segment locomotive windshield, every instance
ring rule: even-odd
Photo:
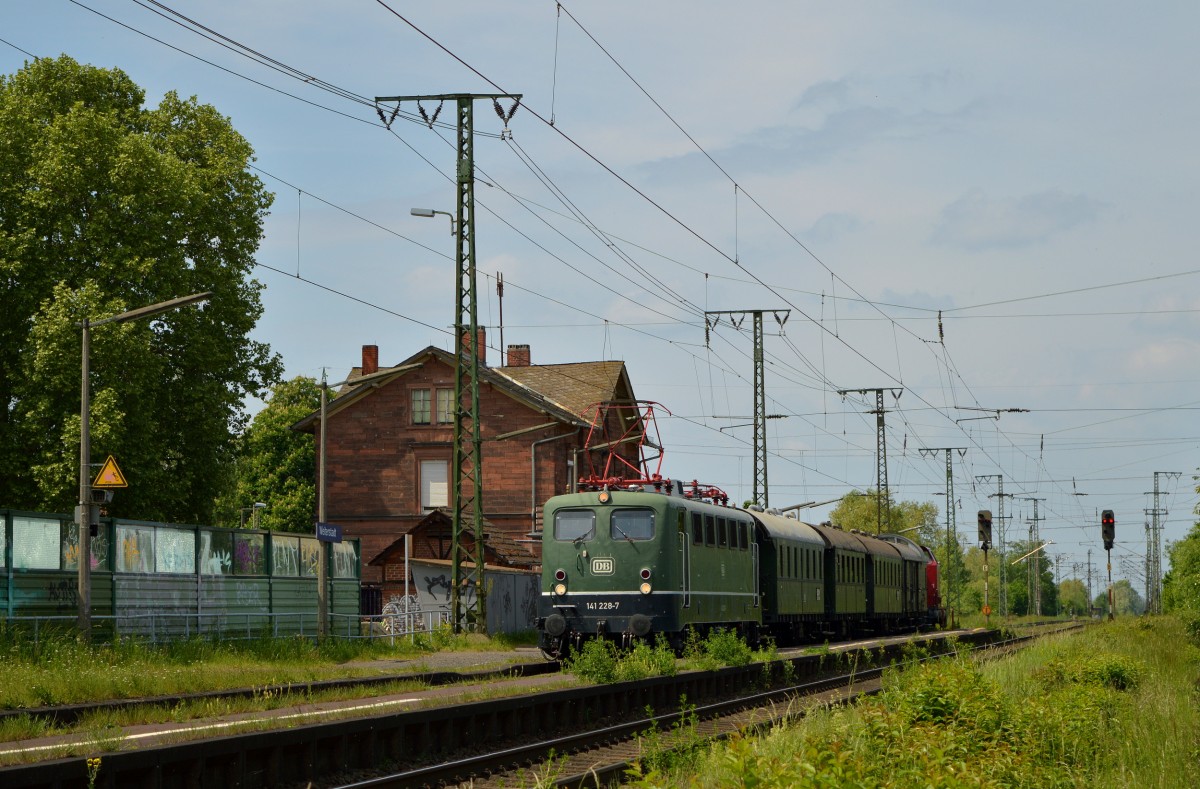
[[[611,511],[611,535],[612,539],[637,540],[652,540],[654,535],[654,511],[647,509],[624,509]]]
[[[566,541],[583,541],[592,539],[595,535],[595,512],[588,510],[563,510],[555,513],[554,526],[554,535],[557,540]]]

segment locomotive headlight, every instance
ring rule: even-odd
[[[603,505],[609,504],[611,500],[611,493],[607,490],[602,490],[598,495],[598,502]]]
[[[643,582],[639,587],[641,594],[649,594],[651,591],[651,584],[648,582]]]
[[[557,583],[554,587],[554,593],[558,596],[564,596],[567,592],[567,587],[565,583]]]
[[[643,568],[640,572],[640,576],[644,581],[648,581],[651,576],[651,570],[648,568]]]
[[[566,575],[565,570],[561,569],[556,569],[554,576],[557,581],[561,582],[566,580]]]

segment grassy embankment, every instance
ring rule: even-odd
[[[196,639],[156,646],[134,641],[123,641],[114,645],[88,645],[67,634],[41,639],[35,645],[25,632],[0,627],[0,709],[13,709],[102,700],[176,695],[234,688],[249,688],[397,672],[394,666],[383,668],[370,665],[372,660],[414,660],[408,671],[422,672],[421,657],[437,651],[506,650],[519,643],[531,643],[531,637],[521,638],[455,635],[444,629],[412,639],[361,641],[328,640],[318,644],[308,639],[271,639],[225,642]]]
[[[851,708],[814,709],[802,722],[775,728],[765,736],[736,738],[725,745],[699,746],[682,757],[648,753],[639,772],[630,777],[630,785],[647,789],[662,787],[969,787],[1176,787],[1193,785],[1200,755],[1200,629],[1170,617],[1119,620],[1090,627],[1084,633],[1050,638],[1011,658],[980,664],[967,656],[889,673],[883,693]]]

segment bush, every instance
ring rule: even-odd
[[[719,628],[709,633],[705,639],[701,640],[695,630],[689,629],[684,651],[684,657],[690,667],[702,670],[710,670],[726,666],[744,666],[752,662],[753,652],[745,641],[736,632]]]
[[[581,649],[571,654],[563,663],[563,670],[583,679],[600,684],[611,683],[617,679],[617,650],[613,643],[603,639],[590,639],[584,643]]]

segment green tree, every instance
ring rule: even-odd
[[[241,524],[243,512],[257,502],[267,505],[257,515],[257,527],[276,530],[312,533],[316,509],[315,450],[312,435],[292,431],[290,427],[320,407],[320,387],[313,378],[297,377],[275,386],[265,406],[254,418],[239,440],[239,455],[235,467],[232,489],[220,502],[218,520],[225,525],[234,526]]]
[[[1144,599],[1126,578],[1113,582],[1114,607],[1117,615],[1140,615],[1144,612],[1146,607]]]
[[[91,366],[93,462],[114,454],[131,485],[117,494],[109,512],[128,517],[205,523],[232,456],[234,439],[245,423],[243,396],[260,393],[280,378],[281,363],[266,345],[248,339],[261,313],[260,284],[249,277],[271,196],[247,169],[253,150],[216,109],[169,92],[154,109],[143,107],[144,92],[120,70],[95,68],[64,57],[34,60],[12,76],[0,76],[0,303],[0,474],[0,504],[69,512],[77,499],[81,323],[192,293],[210,291],[214,294],[203,307],[178,310],[151,319],[99,327],[92,334]]]
[[[1162,596],[1164,610],[1170,612],[1189,612],[1200,614],[1200,522],[1191,529],[1186,537],[1181,540],[1169,542],[1167,548],[1171,570],[1164,576]]]
[[[846,530],[857,529],[872,535],[878,531],[894,533],[903,532],[915,541],[931,544],[936,541],[938,510],[935,504],[906,501],[895,502],[889,494],[887,514],[881,529],[877,529],[878,519],[877,494],[873,489],[865,492],[850,491],[829,514],[833,523]]]
[[[1062,581],[1059,586],[1059,598],[1063,613],[1076,616],[1086,616],[1088,612],[1087,594],[1085,584],[1081,580],[1072,578]]]

